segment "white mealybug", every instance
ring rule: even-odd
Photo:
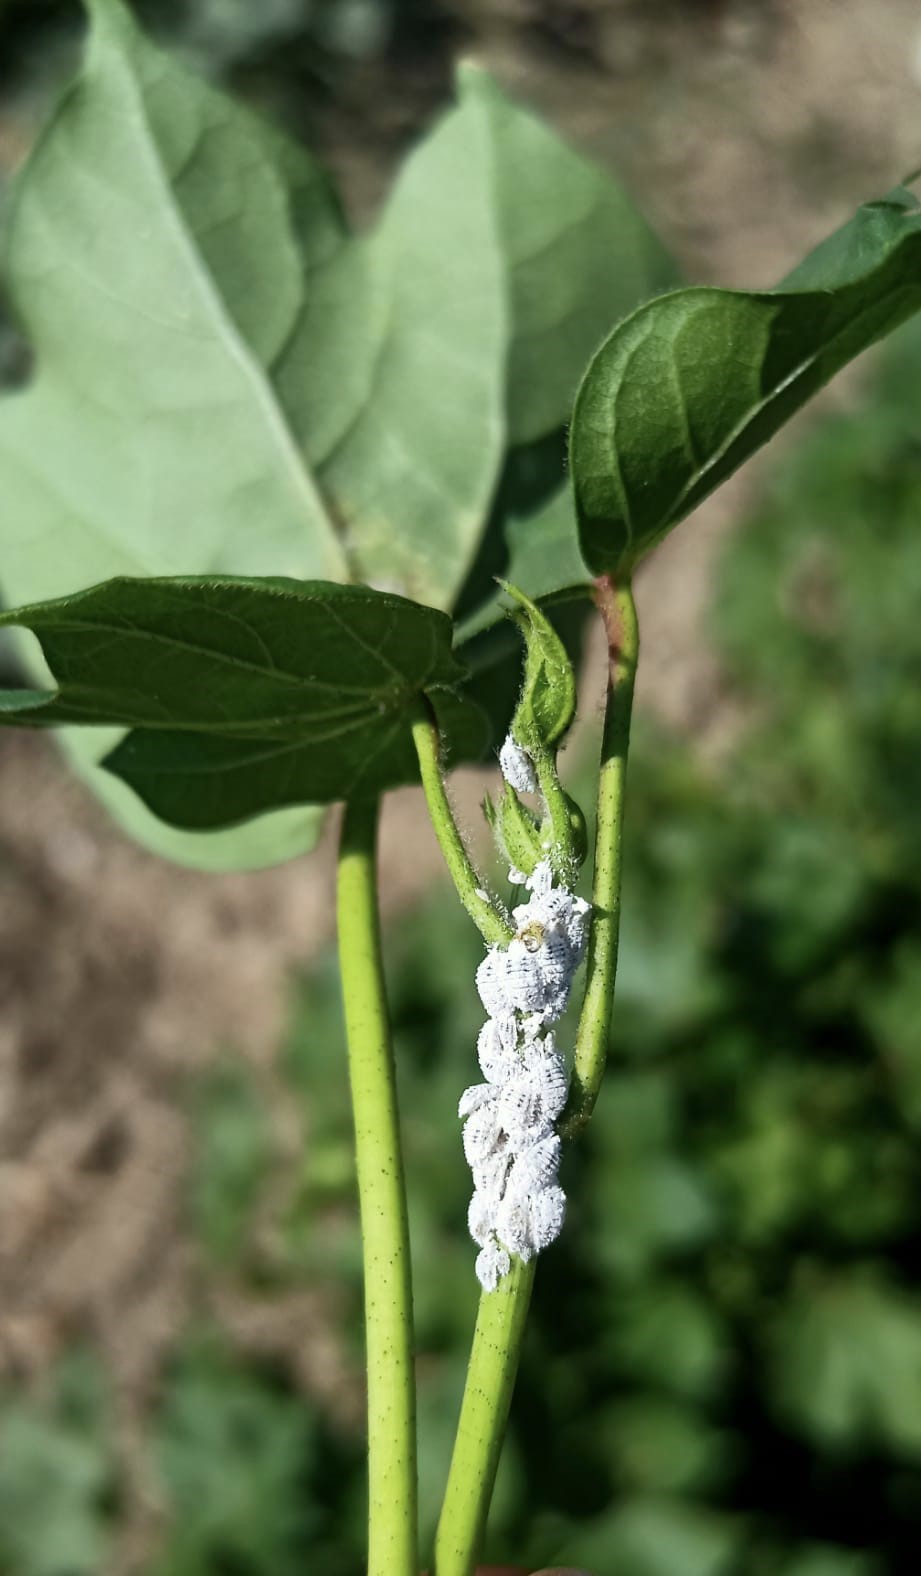
[[[525,940],[516,939],[511,941],[502,955],[505,959],[504,986],[507,1000],[515,1010],[528,1013],[543,1011],[547,992],[540,949],[532,950]]]
[[[475,1187],[468,1214],[468,1228],[479,1249],[475,1271],[485,1291],[492,1291],[511,1268],[511,1254],[525,1262],[551,1244],[561,1232],[565,1214],[565,1195],[558,1181],[561,1142],[555,1127],[567,1100],[569,1082],[565,1064],[557,1051],[551,1026],[563,1013],[583,954],[590,906],[563,886],[555,886],[550,860],[542,860],[525,882],[530,897],[512,911],[517,933],[506,946],[492,946],[477,968],[476,986],[488,1017],[478,1036],[477,1053],[485,1083],[469,1086],[460,1099],[464,1146]],[[508,739],[503,747],[503,772],[514,787],[525,789],[522,775],[514,782],[507,771],[534,770],[525,752]],[[513,869],[510,880],[522,876]]]
[[[505,1147],[504,1137],[499,1126],[495,1103],[481,1106],[468,1117],[463,1127],[463,1142],[465,1155],[471,1167],[482,1164]]]
[[[483,1075],[490,1084],[503,1085],[514,1075],[520,1063],[520,1058],[517,1048],[517,1035],[514,1014],[508,1014],[502,1019],[487,1019],[478,1036],[477,1049],[478,1059]],[[507,1031],[511,1025],[511,1036]]]
[[[463,1119],[467,1118],[490,1100],[496,1100],[497,1090],[491,1083],[469,1086],[461,1096],[458,1106],[458,1116]]]
[[[476,985],[482,1003],[490,1018],[500,1019],[514,1010],[508,998],[505,979],[506,969],[505,952],[497,946],[493,946],[482,960],[476,972]]]
[[[527,1074],[511,1083],[501,1092],[496,1105],[497,1119],[502,1129],[508,1136],[510,1145],[516,1150],[539,1137],[545,1136],[546,1128],[542,1120],[542,1109],[539,1089],[531,1077]]]
[[[507,1178],[506,1191],[521,1196],[525,1196],[555,1183],[560,1160],[560,1138],[555,1132],[548,1136],[543,1136],[516,1155]]]
[[[485,1291],[495,1290],[499,1280],[509,1272],[511,1266],[508,1252],[492,1237],[481,1250],[477,1257],[475,1267],[477,1276]]]
[[[495,1225],[496,1231],[502,1242],[524,1262],[528,1262],[532,1254],[529,1224],[529,1212],[528,1201],[526,1197],[519,1198],[506,1192],[498,1207]]]
[[[500,750],[499,757],[500,770],[505,781],[518,792],[536,792],[538,787],[536,774],[533,762],[525,749],[514,741],[508,734]]]
[[[476,1190],[472,1196],[468,1210],[468,1229],[473,1240],[480,1247],[484,1247],[493,1234],[496,1205],[494,1200],[489,1194]]]
[[[475,1190],[497,1203],[503,1194],[509,1169],[513,1158],[511,1151],[507,1148],[493,1153],[481,1162],[474,1162],[471,1167]]]
[[[531,1197],[529,1214],[530,1236],[536,1252],[552,1244],[560,1234],[565,1218],[566,1199],[563,1190],[557,1185],[553,1185],[539,1191]]]

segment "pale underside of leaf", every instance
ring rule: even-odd
[[[12,215],[7,270],[11,296],[38,356],[32,387],[0,404],[0,452],[4,497],[3,590],[10,603],[48,598],[118,573],[251,572],[345,578],[346,559],[271,379],[271,363],[297,318],[308,281],[291,226],[311,210],[315,266],[325,263],[336,244],[337,212],[314,165],[147,45],[118,6],[99,4],[86,67],[33,154]],[[95,774],[89,735],[72,743],[81,767],[108,798],[108,786]],[[301,814],[304,847],[312,843],[319,818]],[[260,862],[272,858],[271,827],[262,827]],[[130,828],[158,847],[156,822]],[[291,851],[291,820],[279,833],[285,856]],[[217,846],[200,850],[208,866],[222,859]],[[233,840],[225,838],[226,862],[236,864]]]

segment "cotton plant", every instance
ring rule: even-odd
[[[155,49],[119,0],[91,0],[87,59],[17,181],[7,228],[3,286],[35,355],[31,382],[0,400],[0,570],[6,613],[30,687],[0,693],[0,722],[60,729],[69,760],[130,833],[165,856],[210,869],[244,869],[308,853],[333,805],[340,804],[336,908],[363,1244],[368,1395],[368,1576],[469,1576],[481,1552],[535,1273],[555,1274],[553,1244],[580,1201],[566,1198],[567,1156],[593,1114],[608,1054],[618,945],[627,753],[639,638],[631,582],[645,556],[845,363],[921,307],[921,209],[902,186],[862,208],[772,291],[679,286],[665,251],[612,177],[579,157],[472,65],[459,68],[457,100],[409,156],[373,229],[354,235],[328,179],[307,153]],[[434,1551],[417,1549],[414,1349],[407,1204],[379,924],[376,855],[380,799],[393,786],[418,782],[459,901],[484,940],[471,990],[485,1014],[458,1111],[433,1112],[470,1173],[471,1285],[482,1292]],[[577,615],[601,621],[606,689],[588,856],[585,817],[563,785],[561,750],[578,704],[574,668],[561,632]],[[446,787],[446,770],[484,759],[496,769],[485,813],[518,900],[509,907],[475,868]]]

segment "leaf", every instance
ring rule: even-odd
[[[506,342],[503,266],[481,160],[467,115],[450,111],[405,163],[376,231],[356,243],[325,281],[326,322],[312,336],[299,335],[286,353],[283,380],[294,380],[301,414],[302,439],[347,534],[354,575],[439,607],[450,606],[476,552],[505,450],[504,381]]]
[[[545,500],[530,511],[518,513],[510,509],[501,523],[508,550],[508,562],[503,571],[504,578],[522,590],[533,602],[558,603],[581,599],[592,578],[581,556],[571,490],[565,481]],[[508,615],[507,600],[495,575],[494,583],[485,598],[470,612],[460,618],[456,626],[455,643],[461,648]]]
[[[857,280],[876,266],[881,252],[887,248],[894,233],[898,233],[899,217],[915,214],[919,206],[917,199],[907,186],[898,186],[881,198],[863,203],[848,220],[817,245],[781,281],[783,289],[807,289],[837,287]]]
[[[337,207],[316,167],[251,115],[222,98],[147,43],[117,0],[92,0],[93,24],[84,70],[33,153],[14,200],[7,259],[10,294],[37,355],[38,374],[30,389],[0,405],[0,450],[7,518],[3,573],[8,592],[23,599],[69,592],[75,564],[85,581],[117,570],[296,573],[336,578],[345,575],[344,555],[272,379],[272,366],[301,317],[308,277],[341,243]]]
[[[665,253],[615,181],[570,150],[538,121],[509,102],[484,72],[464,65],[458,75],[459,101],[407,160],[377,230],[331,276],[324,337],[308,345],[301,335],[285,359],[323,370],[302,402],[313,411],[303,439],[343,521],[359,576],[444,608],[454,603],[473,561],[485,527],[507,449],[563,426],[586,358],[612,317],[675,276]]]
[[[316,166],[255,119],[185,73],[145,41],[116,0],[96,0],[86,65],[35,150],[16,191],[5,271],[12,302],[37,354],[38,375],[29,389],[0,403],[0,475],[4,497],[3,586],[8,602],[52,597],[115,574],[262,572],[345,578],[345,559],[272,378],[272,365],[300,316],[313,274],[339,243],[337,209]],[[301,816],[301,849],[314,841],[319,819]],[[155,824],[147,817],[147,839],[159,845]]]
[[[161,857],[180,865],[212,873],[257,870],[296,858],[313,849],[325,820],[325,807],[300,805],[255,816],[226,830],[190,831],[163,822],[126,783],[105,768],[105,759],[122,737],[120,730],[64,728],[58,737],[69,763],[83,778],[88,778],[95,794],[125,832]]]
[[[85,68],[28,162],[13,204],[6,272],[13,305],[36,354],[38,373],[30,388],[0,404],[0,480],[5,500],[3,591],[10,604],[51,598],[117,575],[246,574],[369,580],[442,608],[453,603],[478,551],[510,442],[563,423],[583,356],[612,315],[661,282],[671,265],[618,186],[508,102],[481,72],[462,71],[459,101],[408,159],[377,227],[366,237],[347,236],[337,202],[315,163],[269,128],[176,65],[144,38],[119,0],[88,0],[92,26]],[[209,865],[267,860],[312,842],[320,821],[304,812],[219,844],[165,836],[151,818],[103,783],[96,768],[101,735],[68,740],[71,755],[133,830],[162,851]]]
[[[545,855],[540,823],[520,801],[511,786],[504,782],[494,803],[488,794],[483,801],[483,811],[502,859],[512,868],[529,877]]]
[[[640,300],[677,282],[677,267],[618,183],[606,172],[570,149],[541,121],[508,101],[487,73],[472,63],[461,63],[457,74],[462,111],[476,127],[482,147],[481,183],[490,194],[505,265],[509,306],[507,397],[509,440],[513,445],[526,444],[558,428],[567,420],[585,362],[613,318],[629,310]]]
[[[29,708],[0,703],[0,721],[46,728],[63,722],[134,729],[107,759],[108,768],[124,778],[163,819],[191,829],[226,825],[277,806],[332,801],[382,789],[417,776],[408,718],[419,694],[430,691],[443,730],[457,749],[475,749],[479,740],[479,717],[449,692],[463,674],[451,651],[451,624],[447,616],[385,593],[321,582],[201,580],[115,580],[68,598],[0,615],[0,625],[21,625],[36,634],[60,688],[53,700],[42,694]]]
[[[507,532],[510,554],[506,577],[535,601],[558,597],[590,583],[591,575],[581,556],[570,485],[566,481],[531,517],[520,517],[510,522]]]
[[[236,824],[276,806],[334,802],[363,795],[373,795],[417,780],[417,763],[408,728],[408,704],[400,718],[366,716],[363,727],[353,718],[337,739],[337,756],[317,747],[317,740],[310,736],[286,742],[273,735],[253,740],[235,736],[137,730],[127,735],[103,764],[125,780],[157,815],[177,826],[201,830]],[[451,759],[481,755],[485,740],[480,712],[453,704],[449,695],[432,695],[442,737],[448,738]]]
[[[504,584],[502,589],[519,605],[513,616],[523,633],[526,651],[522,691],[511,726],[512,737],[529,749],[544,749],[558,744],[570,726],[575,712],[576,700],[575,674],[564,644],[544,613],[515,586]]]
[[[582,552],[595,573],[627,574],[659,540],[761,445],[850,359],[921,308],[921,212],[908,193],[900,193],[863,209],[790,277],[796,287],[750,293],[700,287],[677,291],[641,307],[617,327],[590,363],[576,400],[570,439],[571,463]]]

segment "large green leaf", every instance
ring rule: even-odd
[[[107,759],[108,768],[128,782],[163,820],[194,830],[229,825],[278,806],[329,802],[381,790],[417,776],[409,723],[420,694],[429,693],[450,746],[461,753],[481,747],[480,715],[453,692],[463,673],[451,650],[451,622],[445,614],[385,593],[324,582],[200,578],[114,580],[73,596],[0,615],[0,624],[21,626],[36,635],[59,688],[54,692],[0,693],[0,723],[43,727],[67,724],[118,726],[133,730]]]
[[[531,509],[518,513],[513,507],[506,512],[501,522],[508,562],[496,565],[503,577],[524,591],[532,601],[556,603],[583,599],[592,577],[581,556],[571,489],[564,481],[546,500]],[[488,593],[474,610],[458,619],[455,640],[461,648],[505,617],[510,602],[496,573]]]
[[[98,0],[85,67],[34,152],[16,191],[6,265],[9,294],[37,355],[38,374],[28,390],[0,404],[0,480],[3,496],[2,583],[9,602],[57,596],[116,573],[248,572],[345,577],[345,559],[272,378],[272,365],[302,313],[314,273],[338,245],[337,211],[315,166],[248,114],[180,70],[144,40],[120,5]],[[121,799],[131,829],[163,852],[214,865],[264,862],[313,843],[320,819],[304,812],[239,836],[208,841],[166,839],[154,819]],[[102,742],[89,734],[71,746],[100,789],[105,779],[91,768]]]
[[[868,206],[805,261],[780,290],[753,293],[698,287],[674,292],[642,306],[616,328],[591,362],[576,401],[571,432],[571,465],[583,555],[595,573],[624,573],[764,442],[850,359],[921,308],[921,212],[911,194],[900,190]]]
[[[297,408],[300,439],[345,531],[354,575],[441,608],[452,605],[477,550],[506,447],[504,367],[508,332],[503,261],[479,141],[469,115],[460,109],[448,113],[405,163],[380,222],[370,236],[355,241],[322,280],[323,319],[294,337],[279,366],[282,383]]]
[[[30,388],[0,405],[0,451],[4,504],[3,580],[8,596],[20,600],[57,595],[114,572],[257,572],[344,578],[345,557],[273,381],[272,368],[300,317],[311,274],[338,245],[337,213],[316,167],[256,121],[178,68],[144,40],[116,0],[96,0],[85,68],[34,151],[13,204],[7,260],[9,295],[36,352],[38,373]]]
[[[459,71],[459,101],[407,161],[379,227],[327,270],[324,319],[294,338],[280,368],[282,383],[302,412],[304,442],[347,530],[351,553],[362,577],[445,608],[455,601],[481,541],[506,451],[563,426],[586,358],[612,318],[675,278],[674,266],[616,182],[561,143],[546,126],[508,101],[483,70],[465,65]]]
[[[176,65],[144,38],[119,0],[88,0],[92,26],[84,69],[28,162],[13,204],[6,267],[9,296],[36,353],[37,373],[30,387],[0,404],[0,483],[4,499],[2,581],[9,603],[60,596],[114,575],[281,574],[374,582],[442,608],[453,604],[477,554],[509,446],[562,424],[585,355],[611,317],[663,282],[671,265],[618,186],[504,99],[482,71],[462,70],[459,100],[409,158],[378,224],[366,238],[347,236],[335,198],[313,161],[269,128]],[[313,839],[317,817],[261,826],[258,838],[177,842],[115,789],[114,807],[139,835],[163,851],[209,865],[271,859]],[[109,737],[88,730],[66,745],[107,799],[114,789],[93,766]]]
[[[675,264],[618,183],[610,175],[563,144],[544,123],[509,102],[486,72],[473,64],[461,64],[458,75],[462,114],[469,125],[468,143],[479,148],[479,182],[489,197],[503,259],[508,308],[507,415],[510,444],[527,444],[560,427],[566,422],[584,365],[613,319],[633,308],[638,301],[678,282]]]

